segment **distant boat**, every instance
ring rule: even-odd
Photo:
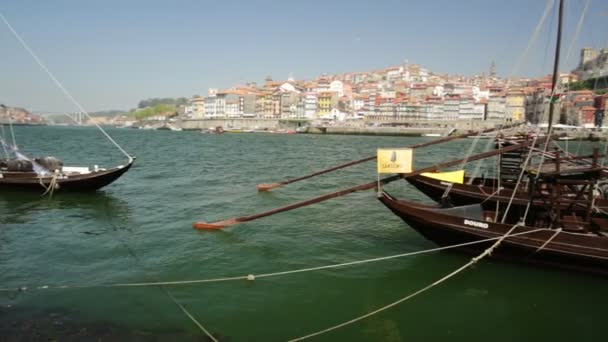
[[[239,128],[229,128],[225,129],[225,132],[230,133],[242,133],[244,132],[243,129]]]
[[[280,130],[274,131],[270,131],[270,133],[277,134],[295,134],[297,133],[296,130],[282,129]]]
[[[423,137],[441,137],[441,134],[437,133],[425,133],[427,134],[422,134]]]
[[[174,126],[168,123],[156,129],[159,130],[163,130],[178,131],[182,131],[182,128]]]
[[[201,129],[200,133],[205,134],[221,134],[225,132],[225,131],[222,126],[216,126],[218,127],[213,127],[206,129]]]
[[[309,126],[300,126],[302,127],[297,127],[296,130],[297,133],[307,133],[309,129]]]

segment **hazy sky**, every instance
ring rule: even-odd
[[[291,74],[297,79],[307,79],[326,73],[373,70],[399,64],[405,60],[422,65],[435,72],[472,75],[488,71],[490,63],[494,59],[500,76],[518,75],[535,76],[550,73],[554,45],[555,9],[547,19],[544,29],[519,70],[512,70],[520,58],[546,6],[546,0],[489,0],[343,1],[317,0],[284,1],[92,0],[15,1],[0,0],[0,11],[52,72],[88,111],[134,108],[139,100],[151,97],[188,97],[194,94],[206,94],[208,87],[222,88],[249,81],[261,82],[269,74],[276,80],[285,79]],[[15,39],[4,23],[0,22],[0,103],[24,107],[36,111],[76,111],[74,107]],[[574,44],[572,56],[562,63],[562,70],[570,70],[577,64],[581,47],[608,47],[608,0],[594,0],[591,4],[579,38]],[[563,55],[572,41],[578,19],[587,0],[567,0]]]

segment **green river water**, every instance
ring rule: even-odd
[[[436,247],[411,229],[375,199],[374,191],[361,192],[213,232],[193,231],[192,222],[200,220],[210,222],[265,210],[376,179],[375,163],[368,163],[258,194],[255,184],[278,181],[374,154],[377,147],[406,147],[429,138],[251,134],[204,135],[194,132],[182,132],[109,129],[109,133],[137,159],[133,168],[116,182],[98,192],[87,194],[57,194],[50,198],[34,194],[0,193],[0,289],[28,287],[26,291],[0,291],[0,340],[5,341],[206,341],[197,327],[166,294],[165,289],[203,325],[223,341],[283,341],[318,331],[382,307],[431,283],[466,263],[470,257],[454,252],[441,252],[332,269],[248,280],[186,285],[120,288],[111,287],[57,288],[62,285],[72,286],[205,279],[292,270],[404,253]],[[485,260],[477,265],[418,297],[357,323],[312,339],[319,341],[541,341],[602,341],[608,303],[608,278]],[[32,156],[51,155],[61,158],[66,165],[109,166],[125,163],[125,158],[94,128],[54,127],[16,127],[17,144]],[[473,139],[417,150],[415,157],[417,167],[466,156]],[[427,200],[403,181],[386,186],[392,192],[408,198]]]

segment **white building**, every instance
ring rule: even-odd
[[[483,120],[485,112],[485,105],[476,103],[473,98],[465,98],[460,100],[459,112],[458,117],[459,119],[468,120]]]
[[[365,97],[359,96],[355,96],[353,99],[352,104],[353,102],[353,110],[357,111],[365,106]]]
[[[335,92],[339,95],[337,96],[340,97],[344,96],[344,83],[338,80],[334,80],[336,81],[332,81],[329,85],[329,90],[327,91]]]
[[[241,107],[241,97],[235,94],[227,94],[225,100],[225,116],[233,118],[242,116]]]
[[[205,115],[205,98],[201,97],[196,97],[188,100],[188,106],[186,107],[185,114],[190,116],[193,118],[203,118]]]
[[[304,102],[304,117],[309,119],[313,119],[316,115],[317,109],[317,95],[314,93],[308,93],[305,95]]]
[[[506,100],[504,96],[492,96],[488,98],[487,115],[487,119],[492,120],[494,119],[499,120],[505,120],[506,104]]]

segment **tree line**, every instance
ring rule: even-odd
[[[188,99],[184,97],[180,97],[178,98],[151,98],[143,100],[141,100],[138,104],[138,108],[141,109],[145,108],[152,107],[162,104],[176,106],[183,105],[187,104]]]

